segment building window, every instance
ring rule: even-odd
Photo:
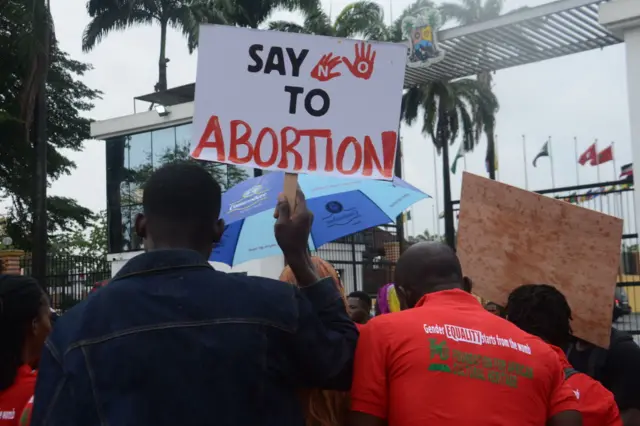
[[[143,242],[134,232],[135,217],[142,211],[142,188],[152,171],[167,163],[179,160],[190,160],[189,153],[191,142],[191,123],[157,130],[113,138],[106,140],[107,200],[109,246],[110,253],[140,250]],[[225,190],[244,180],[253,176],[253,169],[208,162],[200,162],[214,177]]]

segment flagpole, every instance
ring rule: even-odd
[[[498,156],[498,137],[497,133],[494,137],[494,151],[492,160],[493,162],[493,169],[494,167],[496,177],[496,181],[500,181],[499,174],[499,167],[500,166],[496,167],[497,163],[496,159]]]
[[[553,158],[552,140],[551,136],[549,136],[548,140],[549,146],[548,144],[549,150],[549,155],[551,170],[552,188],[556,188],[555,181],[554,163]]]
[[[467,169],[466,155],[466,151],[462,151],[464,152],[463,155],[463,171],[466,171]],[[463,144],[465,143],[463,142],[462,142]]]
[[[411,232],[412,236],[415,236],[415,213],[413,205],[410,210],[411,212]]]
[[[614,141],[611,142],[612,151],[612,155],[613,173],[614,171],[613,177],[613,181],[618,180],[617,170],[615,158]]]
[[[577,137],[574,137],[574,142],[575,162],[576,179],[577,185],[580,185],[579,172],[579,168],[578,166],[579,162],[579,158],[577,144]]]
[[[437,220],[437,226],[436,228],[439,236],[440,234],[439,204],[438,178],[437,165],[437,151],[434,145],[432,143],[433,151],[433,159],[434,165],[433,172],[434,170],[435,194],[435,200],[437,215],[438,213]]]
[[[601,182],[600,175],[600,165],[598,159],[599,150],[598,149],[598,139],[596,139],[594,143],[596,155],[596,160],[595,158],[597,170],[597,183],[599,183]]]
[[[527,165],[526,144],[526,139],[524,134],[522,135],[523,147],[524,168],[525,182],[525,189],[529,190],[528,185],[528,174]]]

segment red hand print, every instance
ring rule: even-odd
[[[334,57],[332,53],[324,54],[319,61],[313,69],[311,73],[311,77],[319,81],[323,82],[328,81],[334,78],[341,76],[341,73],[333,70],[334,68],[342,62],[342,58],[338,56]]]
[[[368,80],[371,76],[373,72],[376,53],[375,51],[372,52],[372,45],[361,41],[360,45],[356,44],[355,47],[355,59],[353,63],[346,57],[341,58],[343,62],[348,68],[354,77]],[[365,50],[365,44],[366,46],[366,53]]]

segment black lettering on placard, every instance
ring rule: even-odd
[[[287,57],[291,65],[291,75],[299,78],[302,65],[309,53],[309,49],[302,49],[298,54],[294,49],[289,47],[285,48],[274,46],[270,47],[266,60],[263,60],[259,52],[264,52],[264,46],[261,44],[254,44],[249,47],[249,56],[253,63],[248,65],[247,70],[252,73],[262,72],[269,74],[274,71],[285,77],[287,73],[287,67],[285,63],[284,50],[286,50]],[[312,89],[305,96],[304,103],[304,107],[307,113],[315,117],[320,117],[325,115],[328,111],[330,107],[330,99],[328,93],[321,89]],[[297,86],[284,86],[284,91],[290,94],[289,111],[290,114],[296,114],[299,95],[304,93],[305,88]],[[316,109],[312,104],[315,97],[320,97],[322,101],[322,105]]]
[[[309,91],[305,97],[305,108],[307,112],[311,115],[315,117],[319,117],[324,115],[328,112],[330,105],[330,99],[328,93],[321,89],[313,89]],[[318,110],[314,109],[312,105],[312,101],[315,96],[318,96],[322,98],[322,105]]]
[[[297,101],[298,95],[303,93],[304,91],[305,90],[301,87],[293,86],[285,86],[284,88],[285,92],[290,93],[289,113],[291,114],[295,114],[296,113],[297,105]]]
[[[288,56],[292,66],[292,77],[299,77],[299,74],[301,66],[309,52],[309,49],[303,49],[298,56],[293,48],[286,48]]]
[[[272,47],[269,52],[264,69],[264,74],[269,74],[274,70],[278,72],[282,76],[286,76],[286,68],[284,60],[284,55],[281,47]]]
[[[248,72],[255,73],[261,71],[263,66],[263,62],[261,58],[258,53],[262,51],[264,47],[259,44],[254,44],[249,47],[249,55],[254,62],[254,64],[248,66]]]

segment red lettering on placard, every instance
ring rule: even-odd
[[[303,164],[303,160],[301,154],[295,149],[300,142],[300,135],[297,129],[290,127],[284,127],[281,132],[281,158],[278,167],[281,169],[289,169],[288,154],[294,154],[294,162],[293,169],[295,172],[302,170]],[[293,141],[288,141],[287,134],[291,132],[295,135]]]
[[[197,145],[192,154],[193,158],[199,158],[204,148],[211,148],[216,150],[217,154],[217,161],[225,161],[225,154],[224,143],[218,117],[216,116],[211,116]],[[209,141],[210,136],[214,136],[214,141]]]
[[[251,128],[248,123],[241,120],[232,120],[230,124],[231,128],[231,136],[230,145],[229,160],[236,164],[245,164],[253,160],[254,154],[254,150],[252,145],[249,140],[252,132]],[[238,148],[240,145],[244,145],[248,151],[246,155],[241,158],[238,154]],[[238,136],[238,129],[240,126],[244,127],[244,133],[240,136]]]
[[[312,171],[317,170],[317,165],[316,138],[324,138],[330,141],[331,139],[331,131],[326,129],[322,130],[306,130],[298,132],[301,137],[309,137],[309,158],[307,166],[307,170]],[[331,158],[333,155],[327,155],[327,158]],[[332,154],[329,150],[327,154]]]
[[[376,151],[376,149],[370,137],[365,135],[364,148],[364,153],[363,176],[371,176],[373,171],[373,165],[385,178],[392,178],[393,174],[394,161],[397,144],[397,133],[393,131],[382,132],[381,138],[382,140],[382,156],[383,160],[382,165]]]
[[[294,172],[309,171],[318,171],[322,147],[324,141],[324,172],[337,172],[344,175],[381,176],[389,180],[393,177],[394,161],[397,145],[397,131],[385,131],[380,134],[381,150],[376,150],[373,136],[367,135],[360,141],[354,136],[345,137],[334,147],[331,129],[309,129],[299,130],[290,126],[284,127],[279,131],[270,127],[261,128],[256,136],[252,137],[255,133],[247,122],[240,120],[232,120],[229,124],[230,139],[228,143],[229,151],[228,160],[225,156],[225,147],[222,130],[217,116],[212,116],[192,154],[194,158],[201,158],[204,148],[216,149],[215,155],[207,158],[215,161],[227,161],[239,165],[252,163],[261,168],[275,168]],[[301,146],[309,149],[301,150]],[[263,154],[269,157],[263,159]],[[264,146],[265,153],[261,152]]]
[[[256,165],[261,168],[267,168],[272,166],[276,162],[278,155],[279,151],[278,146],[279,145],[278,138],[275,131],[270,128],[263,128],[258,135],[256,143],[254,149],[254,160]],[[271,140],[271,155],[266,161],[261,159],[261,152],[262,144],[266,135],[269,135]]]
[[[363,155],[362,151],[362,147],[355,137],[348,136],[340,144],[337,151],[336,156],[336,167],[339,172],[345,175],[352,175],[359,171],[361,167],[362,159]],[[344,161],[347,150],[351,144],[354,150],[354,161],[350,169],[344,169]]]

